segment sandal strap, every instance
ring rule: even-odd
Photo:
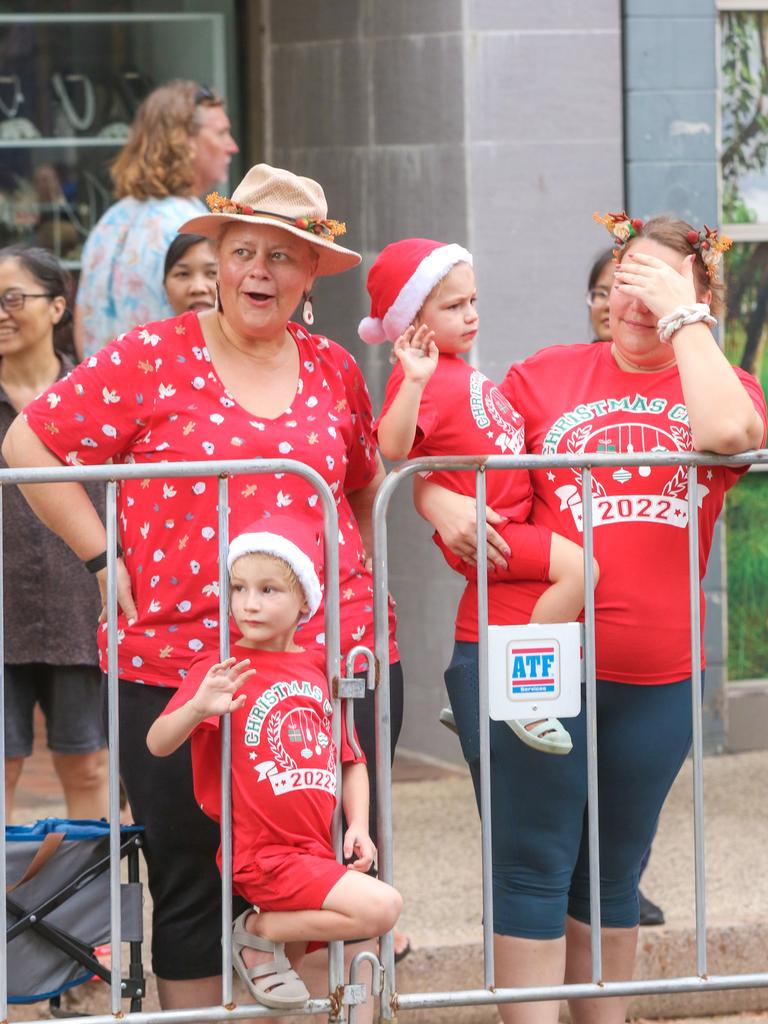
[[[252,981],[257,978],[272,976],[286,976],[291,973],[297,978],[299,977],[291,967],[289,960],[284,955],[276,955],[273,959],[246,969],[249,977]]]
[[[566,731],[558,719],[551,717],[538,722],[532,728],[527,728],[527,723],[532,720],[520,720],[522,725],[526,727],[526,731],[531,735],[541,739],[546,739],[546,737],[561,737]]]

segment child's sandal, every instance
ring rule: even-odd
[[[521,741],[530,747],[541,752],[558,755],[567,755],[572,749],[572,741],[570,735],[557,718],[547,718],[542,720],[509,720],[505,723]],[[527,728],[532,721],[537,722],[532,727]]]
[[[232,940],[233,966],[255,1000],[265,1006],[276,1009],[295,1009],[303,1007],[310,998],[309,992],[285,955],[284,943],[276,943],[248,932],[245,927],[245,920],[254,911],[246,910],[234,921]],[[242,951],[245,947],[274,954],[272,959],[252,967],[247,966],[242,957]]]

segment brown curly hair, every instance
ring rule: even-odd
[[[637,231],[637,237],[650,239],[684,256],[695,254],[696,258],[693,263],[693,275],[697,296],[704,295],[707,291],[711,291],[710,309],[714,315],[723,309],[723,286],[721,281],[716,278],[710,278],[700,253],[691,243],[687,233],[697,230],[686,222],[670,215],[660,215],[646,222]],[[634,239],[630,239],[625,249],[630,250]]]
[[[195,177],[189,138],[199,131],[199,111],[201,107],[221,106],[223,101],[218,95],[207,88],[203,90],[196,82],[177,79],[169,82],[150,93],[139,107],[131,126],[128,140],[113,163],[110,171],[118,199],[128,196],[141,200],[193,194]]]

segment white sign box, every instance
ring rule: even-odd
[[[581,708],[581,655],[582,627],[580,623],[559,623],[504,626],[489,626],[489,714],[493,720],[530,719],[549,717],[576,717]]]

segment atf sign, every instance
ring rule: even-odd
[[[559,644],[555,642],[539,646],[525,646],[510,644],[508,650],[508,685],[511,696],[527,694],[535,694],[549,697],[556,696],[559,689]]]
[[[556,716],[573,717],[579,713],[581,700],[581,625],[576,623],[489,627],[489,710],[491,718],[499,720]]]

